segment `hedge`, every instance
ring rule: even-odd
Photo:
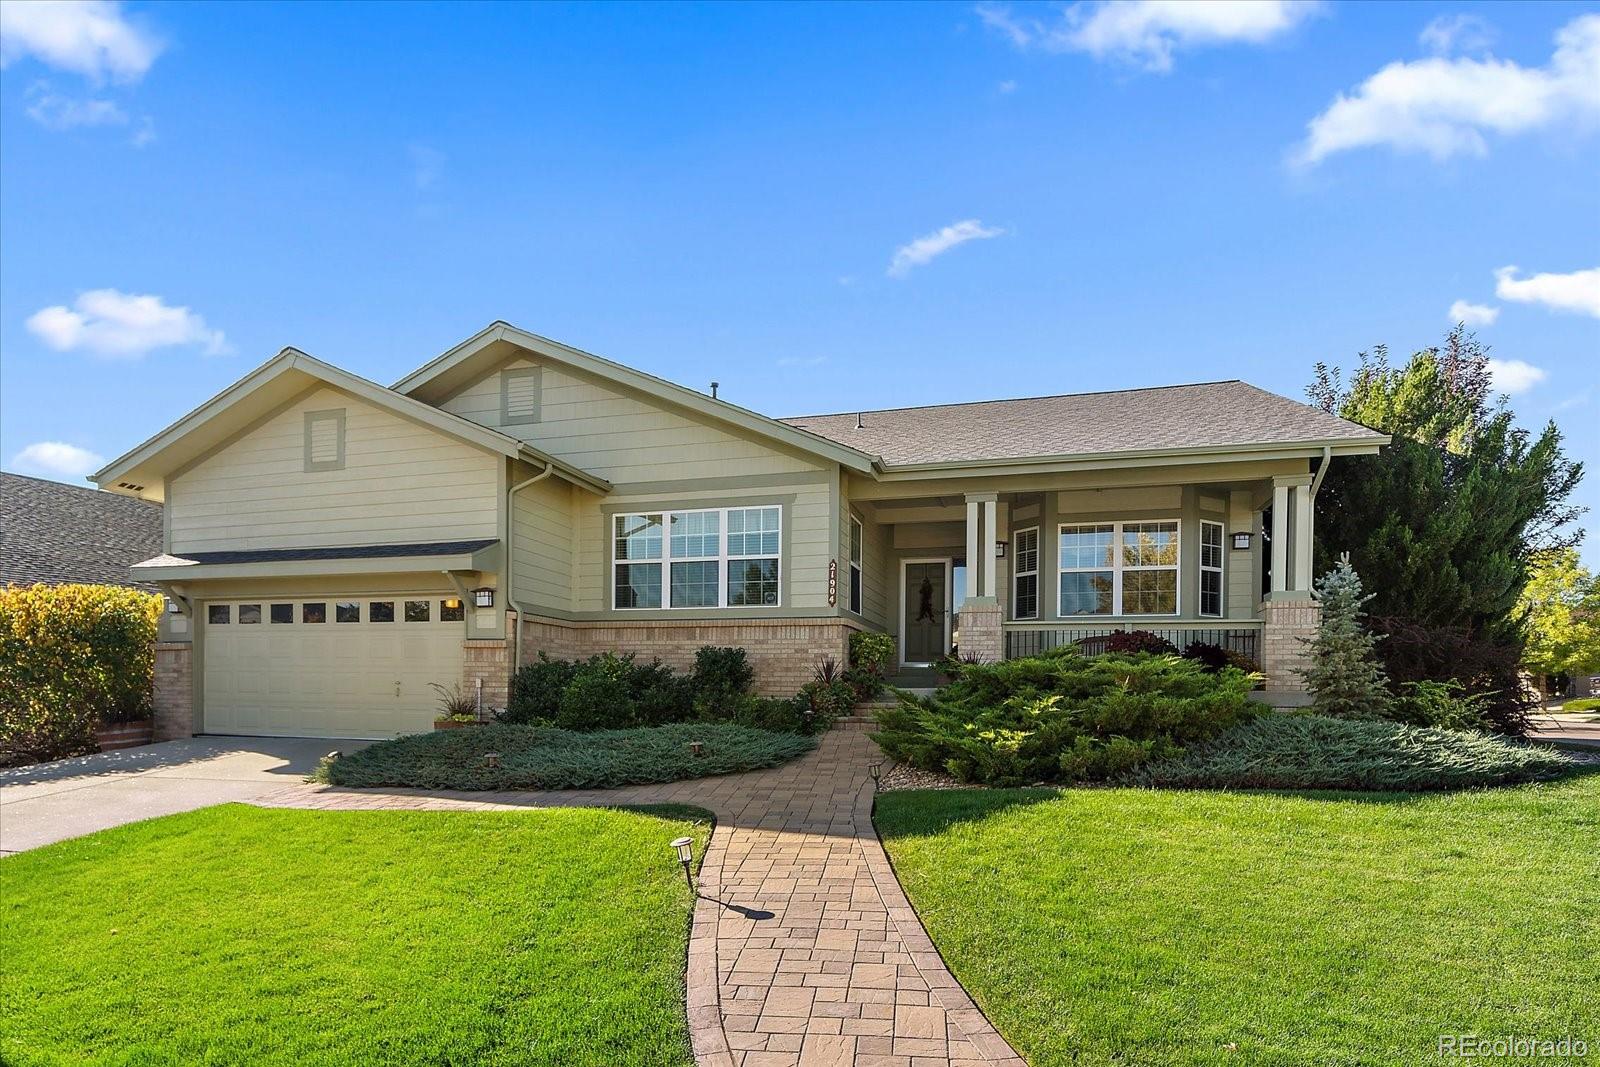
[[[95,724],[132,721],[150,717],[155,643],[162,606],[161,596],[123,587],[96,585],[8,586],[0,591],[0,766],[55,759],[95,750]]]

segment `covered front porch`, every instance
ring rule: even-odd
[[[1148,630],[1182,650],[1195,643],[1217,646],[1254,661],[1268,677],[1268,694],[1278,703],[1298,703],[1301,642],[1315,627],[1316,607],[1311,598],[1314,497],[1327,459],[1281,459],[1021,473],[959,480],[949,478],[847,483],[852,568],[860,569],[860,614],[896,637],[897,663],[910,670],[952,655],[989,661],[1026,656],[1071,643],[1095,651],[1118,631]]]

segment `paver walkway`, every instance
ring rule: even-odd
[[[254,800],[261,805],[332,809],[437,808],[498,809],[534,806],[661,803],[691,803],[715,811],[719,822],[704,857],[689,950],[687,994],[691,1034],[697,1061],[706,1067],[976,1067],[979,1063],[1025,1067],[948,971],[906,899],[871,824],[872,788],[868,766],[880,757],[861,724],[842,723],[823,737],[818,751],[780,768],[689,782],[611,790],[491,793],[411,790],[357,790],[309,785],[290,787]]]

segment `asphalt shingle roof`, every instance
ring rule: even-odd
[[[313,560],[367,559],[468,554],[495,544],[495,538],[445,542],[413,543],[328,547],[312,547],[259,550],[237,550],[186,552],[181,556],[163,554],[140,562],[146,566],[156,567],[198,564],[234,564]]]
[[[779,421],[882,458],[890,466],[966,462],[1202,447],[1219,447],[1299,442],[1360,440],[1380,436],[1376,431],[1237,380],[1198,384],[994,401],[863,411],[859,430],[855,412],[785,418]]]
[[[155,586],[131,581],[128,567],[161,551],[163,540],[162,505],[108,492],[9,473],[0,473],[0,584],[75,583],[130,585],[153,590]]]

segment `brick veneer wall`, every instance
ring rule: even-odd
[[[968,600],[962,607],[960,613],[960,628],[959,651],[963,658],[974,656],[984,662],[999,662],[1004,658],[1003,643],[1003,607],[998,601],[986,603]]]
[[[812,678],[817,664],[827,656],[844,666],[848,658],[848,633],[860,627],[840,619],[797,619],[705,621],[572,622],[525,615],[522,630],[522,662],[535,659],[541,651],[553,659],[580,658],[606,651],[636,654],[641,660],[657,659],[679,671],[692,667],[696,650],[706,645],[744,648],[755,671],[755,690],[763,695],[790,696]]]
[[[192,644],[185,642],[158,642],[155,647],[153,694],[154,739],[158,741],[192,737],[193,732]]]
[[[1261,605],[1263,621],[1261,652],[1261,668],[1266,677],[1265,689],[1269,698],[1303,696],[1305,689],[1303,680],[1296,671],[1309,665],[1309,651],[1303,641],[1314,636],[1320,621],[1320,605],[1312,598],[1288,600],[1268,600]]]
[[[491,708],[503,708],[508,704],[510,675],[511,647],[508,639],[465,639],[463,643],[462,672],[462,686],[467,693],[475,695],[478,681],[482,680],[482,706],[480,717],[487,719]]]

